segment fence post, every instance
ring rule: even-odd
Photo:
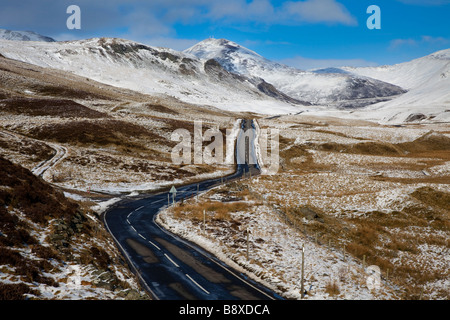
[[[207,211],[203,210],[203,231],[206,236],[206,212]]]
[[[247,261],[249,261],[249,230],[247,226]]]
[[[301,275],[301,297],[303,300],[304,296],[304,243],[302,246],[302,258]]]

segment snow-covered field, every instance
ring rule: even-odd
[[[159,214],[158,222],[173,232],[201,245],[220,258],[277,291],[287,298],[300,299],[301,248],[305,245],[305,299],[417,299],[421,296],[430,299],[448,299],[450,261],[448,259],[450,231],[448,227],[449,206],[435,204],[422,197],[430,191],[450,195],[449,157],[447,150],[443,159],[432,155],[428,157],[376,155],[314,150],[314,146],[331,141],[349,145],[369,141],[400,143],[415,141],[431,130],[447,132],[445,126],[418,126],[403,128],[368,126],[366,122],[348,124],[347,120],[339,121],[333,118],[321,118],[320,124],[314,122],[318,119],[298,116],[287,116],[274,120],[260,120],[260,126],[280,129],[281,138],[290,140],[288,148],[296,146],[309,146],[309,155],[284,160],[285,166],[277,175],[265,175],[244,180],[241,184],[217,188],[203,195],[198,204],[193,200],[179,207],[165,209]],[[206,214],[206,234],[202,219],[197,219],[191,210],[200,211],[212,202],[218,206],[231,204],[220,200],[231,197],[236,199],[232,203],[241,205],[237,211],[230,211],[230,216],[220,219],[213,211]],[[381,286],[370,291],[366,280],[371,278],[370,270],[381,271]],[[247,227],[249,231],[250,260],[247,260]],[[434,216],[424,221],[416,218],[416,214]],[[318,214],[315,219],[303,212]],[[418,276],[424,271],[427,276]]]
[[[301,299],[301,282],[302,246],[305,251],[304,287],[307,292],[306,299],[351,299],[355,300],[388,299],[395,299],[395,293],[383,283],[378,289],[372,291],[367,288],[367,280],[372,275],[352,258],[337,249],[330,249],[325,245],[316,244],[311,238],[304,235],[293,228],[287,227],[284,221],[271,206],[259,204],[248,210],[232,213],[232,220],[244,222],[237,231],[231,228],[225,223],[221,224],[207,219],[206,227],[207,233],[204,233],[202,224],[194,223],[187,218],[182,220],[174,218],[170,209],[164,210],[158,217],[158,222],[167,229],[203,247],[233,267],[247,274],[254,279],[259,281],[288,299]],[[327,286],[335,282],[339,285],[339,293],[335,295],[327,292]],[[247,227],[250,233],[249,240],[249,260],[247,260],[247,250],[246,233]],[[200,201],[208,199],[209,194],[202,196]],[[248,202],[250,208],[255,204]]]

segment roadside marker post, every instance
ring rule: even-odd
[[[247,235],[247,250],[246,255],[247,261],[250,261],[250,244],[249,240],[250,232],[249,228],[247,227],[246,231]]]
[[[169,192],[170,193],[172,194],[172,201],[174,205],[175,203],[175,199],[177,191],[175,187],[176,186],[172,186],[172,187]]]
[[[206,210],[203,210],[203,229],[205,236],[206,234]]]
[[[301,297],[303,300],[304,296],[304,254],[305,248],[304,250],[304,245],[302,245],[302,258],[301,275]]]

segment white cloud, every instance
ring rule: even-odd
[[[312,23],[343,24],[346,25],[357,25],[357,20],[350,13],[345,6],[335,0],[313,0],[291,1],[284,2],[281,6],[277,7],[273,6],[269,0],[255,0],[248,2],[241,0],[230,0],[226,1],[221,0],[210,2],[209,11],[207,16],[218,20],[256,22],[264,24],[277,24],[286,25]]]
[[[432,46],[449,45],[450,43],[450,39],[442,37],[438,37],[426,36],[427,35],[414,39],[415,38],[401,39],[395,39],[390,42],[390,49],[395,49],[406,46],[407,47],[415,47],[423,45],[434,45]]]
[[[350,66],[351,67],[356,67],[377,66],[378,64],[374,62],[367,61],[362,59],[315,59],[298,56],[282,60],[278,62],[300,69],[305,70],[326,68]]]
[[[311,23],[317,24],[321,23],[332,24],[356,25],[357,21],[339,0],[293,0],[280,3],[272,0],[153,0],[111,0],[106,3],[87,0],[78,0],[74,3],[81,7],[82,15],[82,28],[80,34],[87,36],[101,35],[113,33],[120,37],[130,36],[134,38],[139,37],[176,37],[176,24],[194,25],[202,23],[208,23],[215,26],[231,26],[241,28],[255,24],[262,26],[281,25],[299,25]],[[56,2],[51,0],[21,0],[19,5],[15,2],[7,1],[0,11],[0,19],[3,27],[14,28],[21,30],[31,30],[54,37],[67,33],[66,22],[67,17],[66,10],[67,6],[75,2],[68,0],[60,0]]]
[[[396,0],[398,1],[408,5],[430,6],[437,6],[446,5],[450,4],[450,0]]]
[[[326,23],[350,25],[357,25],[357,21],[342,4],[334,0],[310,0],[304,1],[287,2],[283,5],[284,9],[284,13],[288,19],[296,19],[303,22],[318,23]]]

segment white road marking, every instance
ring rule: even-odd
[[[159,250],[161,250],[158,246],[151,241],[148,241],[149,243],[153,245],[153,246]]]
[[[185,275],[195,284],[206,293],[209,294],[210,294],[209,292],[200,285],[191,277],[187,274]]]
[[[168,260],[172,262],[172,264],[174,264],[178,269],[179,267],[179,265],[174,262],[167,254],[164,254]]]
[[[138,234],[139,236],[145,240],[147,240],[144,236],[139,233]]]
[[[132,226],[130,227],[137,233],[136,229]]]
[[[127,219],[135,212],[140,210],[145,207],[143,206],[142,206],[138,208],[128,214]]]
[[[131,224],[130,221],[127,219],[128,224],[132,225]]]

